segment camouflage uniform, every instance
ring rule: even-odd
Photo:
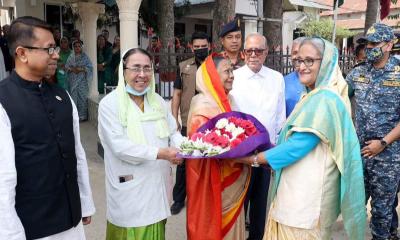
[[[361,148],[365,146],[366,141],[375,139],[379,140],[386,136],[399,123],[400,117],[400,60],[392,56],[388,60],[384,68],[380,69],[375,69],[371,63],[359,66],[353,69],[349,74],[346,79],[350,87],[354,90],[354,94],[356,102],[356,127],[361,146]],[[396,141],[389,145],[380,153],[371,159],[363,158],[365,186],[367,199],[371,196],[371,212],[372,216],[370,224],[371,232],[375,239],[391,239],[391,234],[393,238],[397,235],[397,226],[390,227],[393,215],[392,208],[397,196],[397,191],[400,178],[400,142]],[[368,31],[367,36],[368,41],[373,42],[380,42],[392,40],[394,35],[391,29],[385,25],[381,24],[376,24]]]
[[[245,65],[245,57],[242,51],[241,50],[238,54],[237,60],[234,64],[234,62],[232,62],[232,66],[234,70],[235,70]],[[229,59],[229,57],[225,51],[223,51],[220,53],[224,58]]]

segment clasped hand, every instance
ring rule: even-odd
[[[167,160],[173,164],[181,164],[183,161],[183,159],[179,157],[177,157],[178,152],[179,154],[179,149],[174,147],[169,147],[167,148],[161,148],[158,153],[157,158],[158,159],[162,159]]]
[[[385,146],[383,146],[380,142],[380,140],[371,140],[366,142],[367,146],[363,147],[361,151],[362,156],[367,158],[371,158],[374,157],[384,150]]]

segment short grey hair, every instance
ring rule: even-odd
[[[304,40],[308,38],[306,37],[299,37],[295,39],[294,38],[292,45],[293,46],[294,45],[301,44],[303,40],[304,42]]]
[[[324,50],[325,48],[323,40],[321,38],[313,37],[308,37],[303,40],[300,45],[300,49],[303,45],[307,44],[311,44],[317,51],[319,55],[319,57],[323,57]]]
[[[245,39],[244,48],[246,45],[246,44],[249,39],[250,38],[257,37],[261,37],[263,39],[264,43],[264,45],[265,49],[268,45],[268,43],[266,37],[259,33],[255,32],[254,33],[250,33]]]

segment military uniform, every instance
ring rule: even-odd
[[[231,62],[233,69],[235,70],[245,65],[245,57],[243,53],[244,52],[239,52],[237,59],[237,61],[235,62]],[[224,51],[223,50],[220,54],[225,58],[229,59],[229,58],[226,52]]]
[[[219,34],[219,37],[223,38],[224,37],[231,32],[241,31],[240,24],[240,20],[238,19],[234,19],[233,21],[229,22],[223,26]],[[232,62],[232,65],[234,69],[235,70],[245,65],[245,57],[243,53],[244,52],[239,51],[238,56],[236,62]],[[227,51],[222,51],[220,54],[224,57],[228,59],[229,59],[229,57],[226,52]]]
[[[356,128],[362,149],[366,145],[365,142],[371,140],[379,140],[386,136],[399,123],[400,117],[400,60],[392,56],[388,60],[384,68],[378,69],[374,68],[373,64],[369,62],[353,69],[348,75],[346,79],[349,85],[353,90],[356,103]],[[371,231],[374,239],[388,239],[397,235],[397,226],[391,227],[392,218],[393,216],[392,207],[397,197],[397,191],[400,178],[400,141],[395,141],[386,147],[381,153],[370,159],[363,157],[365,186],[367,199],[371,196],[371,211],[372,217],[370,223]],[[378,29],[370,37],[370,43],[374,36],[382,40],[382,35],[387,33]]]
[[[194,57],[179,63],[179,67],[178,71],[177,78],[174,82],[174,89],[178,89],[182,91],[180,101],[180,112],[182,123],[181,135],[187,136],[187,123],[191,100],[196,93],[196,72],[199,66],[196,62]],[[186,195],[186,184],[185,163],[184,163],[177,166],[176,175],[176,182],[173,189],[173,197],[174,203],[179,209],[184,206]],[[173,213],[175,211],[171,208]]]

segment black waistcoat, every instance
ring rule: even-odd
[[[0,83],[0,101],[10,120],[12,133],[15,149],[15,161],[17,173],[16,200],[16,211],[24,227],[27,239],[34,239],[49,236],[67,230],[78,224],[81,218],[81,208],[77,176],[77,164],[74,139],[72,109],[70,98],[64,90],[53,84],[44,83],[40,84],[23,80],[13,71],[10,76]]]

